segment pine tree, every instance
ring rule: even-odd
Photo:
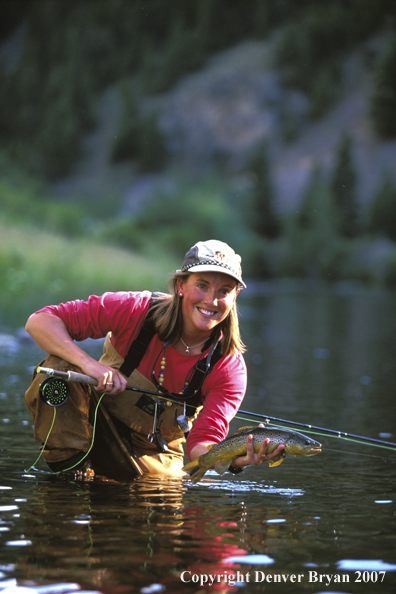
[[[374,235],[378,235],[388,237],[391,241],[396,241],[396,187],[393,179],[386,175],[375,196],[370,206],[368,221],[368,231]]]
[[[353,162],[352,151],[352,138],[348,135],[344,135],[339,145],[336,158],[336,163],[330,184],[332,202],[337,222],[337,228],[340,235],[351,238],[356,236],[359,231],[357,198],[356,195],[357,177]]]
[[[374,128],[378,135],[383,138],[392,138],[396,136],[396,40],[394,40],[378,68],[374,91],[371,101],[370,112]]]
[[[274,206],[274,194],[270,176],[270,169],[267,149],[264,147],[256,153],[250,162],[249,169],[253,179],[253,187],[251,211],[251,224],[253,228],[260,236],[264,236],[272,239],[277,237],[280,233],[280,222]]]

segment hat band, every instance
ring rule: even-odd
[[[183,266],[181,270],[182,272],[186,272],[187,271],[191,268],[195,266],[208,265],[213,266],[213,265],[228,269],[229,270],[240,279],[241,277],[240,273],[236,271],[229,265],[223,262],[219,262],[215,260],[202,260],[204,261],[199,261]]]

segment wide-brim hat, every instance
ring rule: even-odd
[[[237,280],[242,287],[246,288],[246,285],[242,279],[241,258],[232,248],[225,243],[217,240],[210,240],[202,242],[198,242],[187,252],[181,269],[176,271],[177,274],[188,272],[194,273],[199,272],[219,272],[227,274]]]

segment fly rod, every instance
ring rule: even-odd
[[[396,448],[396,443],[392,443],[387,441],[375,439],[357,435],[350,433],[329,429],[307,424],[300,423],[286,420],[261,414],[257,413],[253,413],[248,411],[238,410],[239,413],[245,414],[265,420],[279,422],[287,424],[317,431],[322,431],[335,436],[343,438],[350,437],[348,438],[358,439],[370,443],[381,445],[391,446]]]
[[[396,449],[396,443],[387,442],[387,441],[370,438],[349,433],[296,422],[242,410],[237,412],[265,420],[277,422],[313,430],[325,432],[331,436],[332,435],[342,438],[358,439],[363,442],[390,447]],[[93,386],[97,385],[97,381],[93,378],[84,374],[72,371],[65,372],[49,368],[38,366],[36,371],[51,377],[58,377],[70,382],[86,383]],[[143,392],[147,394],[161,397],[158,392],[140,389],[135,387],[127,386],[126,389],[132,391]]]

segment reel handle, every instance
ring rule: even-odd
[[[57,370],[50,368],[40,367],[40,366],[36,368],[37,373],[42,373],[48,376],[53,377],[58,377],[66,380],[72,382],[84,383],[89,384],[94,386],[97,385],[97,381],[93,378],[87,375],[80,373],[72,371],[65,372]]]

